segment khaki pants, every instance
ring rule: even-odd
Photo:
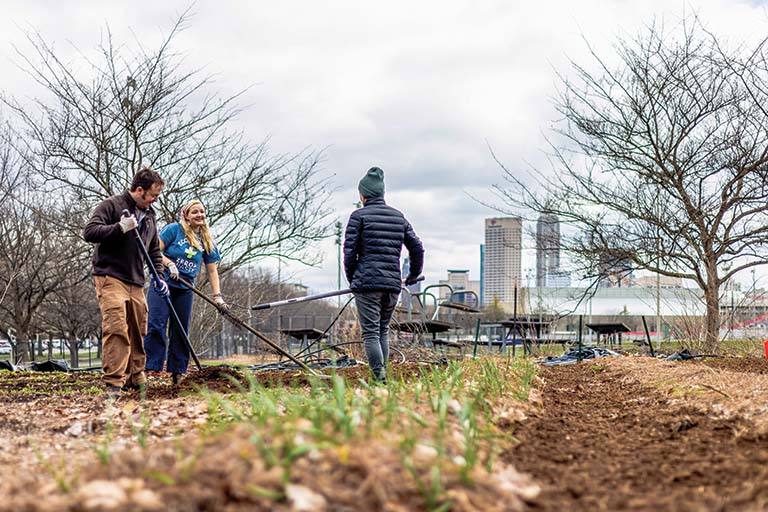
[[[127,384],[139,385],[146,382],[145,369],[146,357],[143,344],[143,338],[147,331],[147,305],[143,288],[138,286],[126,283],[109,276],[94,276],[94,283],[102,315],[102,363],[104,374],[103,379],[104,383],[120,387]]]

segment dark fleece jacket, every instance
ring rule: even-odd
[[[93,275],[107,275],[133,285],[144,286],[145,280],[143,256],[137,243],[134,231],[123,233],[119,225],[122,210],[126,209],[141,219],[138,228],[140,236],[152,260],[153,265],[162,276],[164,270],[157,232],[155,213],[151,207],[145,210],[139,210],[131,194],[127,192],[113,196],[105,200],[97,206],[83,232],[84,239],[88,242],[96,244],[92,260],[93,264]]]

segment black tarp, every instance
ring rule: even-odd
[[[33,371],[48,372],[60,371],[65,372],[69,371],[68,365],[66,361],[62,359],[58,360],[49,360],[38,362],[33,362],[28,365],[28,369]]]

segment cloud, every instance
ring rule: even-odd
[[[444,277],[447,268],[468,268],[477,279],[484,217],[499,215],[466,195],[491,199],[490,185],[503,182],[502,171],[492,159],[488,144],[507,167],[519,173],[530,164],[547,170],[544,135],[557,117],[549,99],[555,93],[556,71],[568,73],[568,58],[590,65],[585,39],[610,61],[611,47],[619,34],[630,36],[655,19],[670,26],[696,12],[712,30],[734,41],[753,40],[766,34],[766,11],[762,2],[714,0],[690,2],[604,0],[523,2],[469,0],[371,3],[351,0],[259,2],[230,1],[194,3],[194,16],[173,47],[185,56],[187,66],[215,74],[215,90],[226,96],[250,87],[241,100],[250,107],[236,121],[255,142],[269,136],[272,153],[294,152],[306,147],[327,148],[324,168],[335,175],[336,192],[332,205],[344,223],[353,207],[358,179],[370,165],[385,168],[389,202],[404,211],[428,246],[426,274],[431,281]],[[151,48],[159,42],[189,2],[51,2],[6,0],[0,26],[0,62],[4,91],[24,96],[34,94],[27,78],[14,67],[14,44],[25,48],[22,30],[30,25],[74,58],[69,41],[89,54],[102,36],[107,21],[117,40],[131,46],[135,36]],[[330,239],[319,247],[327,255],[322,269],[290,268],[291,273],[318,292],[336,287],[336,248]],[[528,249],[522,266],[534,265]]]

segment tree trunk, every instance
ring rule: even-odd
[[[705,289],[706,315],[705,350],[711,353],[719,353],[720,320],[719,301],[719,288],[710,286]]]
[[[16,361],[14,362],[18,364],[23,364],[27,362],[29,358],[29,341],[28,336],[26,330],[23,331],[19,330],[16,345],[14,349]]]
[[[79,368],[79,352],[77,339],[74,335],[70,335],[68,339],[68,343],[70,354],[70,364],[71,368]]]

